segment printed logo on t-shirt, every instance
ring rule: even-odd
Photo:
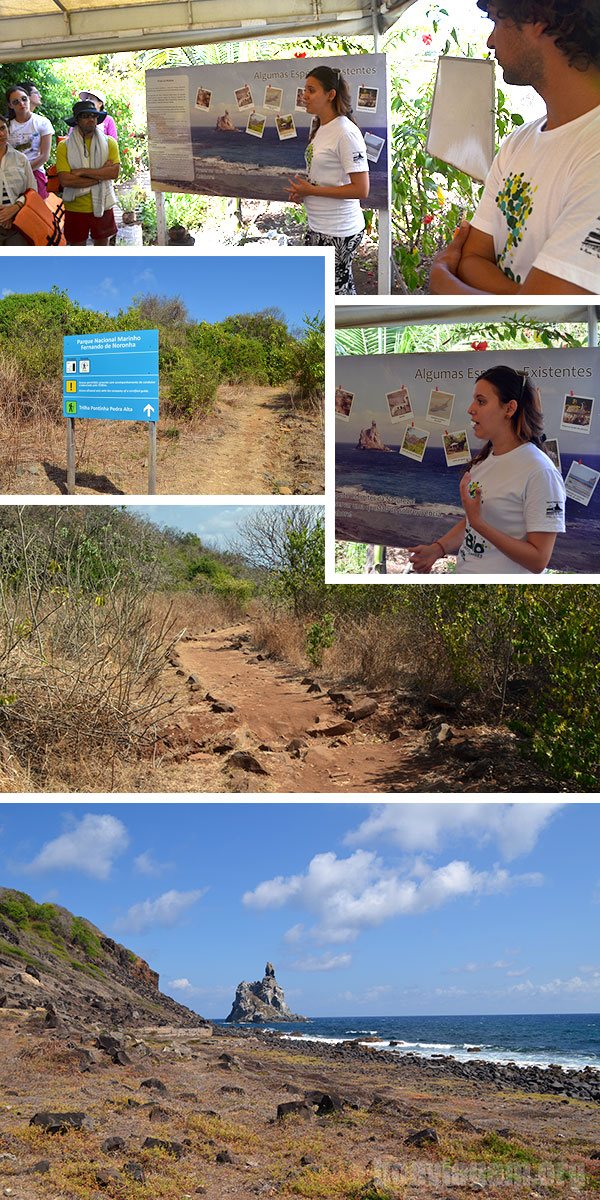
[[[364,157],[363,152],[359,151],[353,154],[353,162],[358,163],[362,161],[363,161]]]
[[[464,541],[467,548],[471,553],[477,556],[481,556],[485,553],[486,543],[484,539],[478,540],[474,531],[469,527],[467,527]]]
[[[595,255],[596,257],[600,257],[600,226],[596,229],[592,229],[584,239],[580,248],[586,253]],[[600,222],[600,217],[598,219]]]
[[[497,265],[508,277],[516,282],[521,282],[521,278],[513,274],[510,264],[517,249],[523,240],[534,205],[533,198],[538,186],[533,187],[530,181],[525,179],[523,172],[517,175],[509,174],[506,179],[504,185],[495,198],[496,205],[505,217],[508,229],[507,237],[503,250],[497,257]]]
[[[546,516],[557,518],[562,516],[563,512],[563,505],[557,501],[549,501],[546,505]]]

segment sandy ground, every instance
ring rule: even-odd
[[[322,494],[324,485],[323,464],[323,431],[318,416],[311,417],[294,406],[289,395],[276,388],[256,387],[242,388],[220,387],[214,411],[204,420],[189,423],[169,418],[160,421],[157,432],[157,493],[166,495],[287,494]],[[89,420],[76,423],[76,495],[144,495],[148,488],[148,430],[146,424]],[[51,423],[41,432],[23,430],[21,443],[5,448],[0,457],[0,487],[3,494],[36,495],[66,494],[66,426]]]
[[[188,1200],[200,1194],[210,1200],[249,1200],[254,1196],[311,1197],[315,1200],[451,1200],[480,1194],[517,1200],[597,1195],[599,1163],[590,1157],[598,1147],[598,1104],[505,1090],[486,1083],[429,1074],[407,1064],[378,1062],[375,1053],[325,1060],[315,1045],[293,1054],[289,1043],[252,1036],[236,1039],[187,1030],[134,1030],[124,1039],[130,1063],[119,1067],[94,1046],[95,1031],[42,1032],[29,1012],[0,1011],[3,1051],[0,1061],[0,1168],[4,1195],[20,1200],[117,1200]],[[316,1090],[338,1095],[344,1106],[324,1117],[312,1111],[277,1119],[277,1106]],[[54,1136],[28,1124],[39,1111],[84,1113],[90,1128]],[[547,1187],[537,1176],[541,1166],[557,1171],[559,1163],[570,1175],[557,1186]],[[433,1130],[438,1140],[421,1148],[405,1144],[407,1136],[425,1128]],[[147,1136],[179,1144],[178,1153],[142,1147]],[[504,1172],[504,1182],[480,1184],[475,1172]],[[125,1165],[135,1163],[144,1175],[134,1184]],[[394,1172],[401,1168],[409,1182],[396,1186]],[[117,1149],[105,1149],[106,1138],[122,1138]],[[472,1128],[456,1127],[457,1118],[466,1118]],[[142,1085],[144,1080],[158,1080],[162,1087]]]

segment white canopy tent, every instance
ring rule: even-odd
[[[0,0],[0,61],[4,63],[151,48],[155,48],[327,33],[342,35],[378,35],[385,32],[415,1],[408,0],[346,0],[343,10],[338,9],[336,0],[171,0],[157,2],[122,0]]]

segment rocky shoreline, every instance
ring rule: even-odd
[[[294,1042],[279,1032],[253,1030],[251,1036],[263,1039],[268,1043],[284,1044],[287,1052],[301,1056],[318,1057],[326,1061],[371,1064],[375,1067],[382,1063],[395,1066],[400,1071],[422,1074],[424,1080],[446,1077],[477,1081],[502,1089],[508,1088],[524,1092],[600,1103],[600,1071],[587,1066],[583,1071],[563,1069],[560,1065],[552,1064],[546,1068],[513,1064],[498,1064],[485,1060],[462,1062],[449,1055],[435,1055],[429,1058],[409,1053],[399,1055],[390,1051],[376,1050],[363,1042],[354,1040],[336,1044],[312,1041],[309,1037]],[[218,1035],[244,1037],[249,1036],[244,1030],[224,1029],[220,1026],[214,1026],[214,1033]]]

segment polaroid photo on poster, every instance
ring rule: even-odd
[[[306,112],[306,105],[304,91],[304,87],[299,87],[296,92],[295,107],[295,111],[302,111]]]
[[[377,163],[381,154],[383,147],[385,144],[385,139],[366,130],[364,137],[367,153],[367,159],[372,162]]]
[[[246,129],[246,133],[259,138],[262,138],[267,118],[265,115],[253,111],[249,114]]]
[[[600,478],[600,472],[577,461],[572,461],[565,480],[566,496],[587,507],[591,499]]]
[[[377,109],[379,89],[363,85],[359,85],[357,93],[357,98],[356,107],[357,111],[364,111],[374,113]]]
[[[554,438],[550,439],[547,439],[543,442],[542,449],[548,456],[558,471],[562,474],[562,468],[559,445],[558,439]]]
[[[446,460],[447,467],[452,467],[469,463],[472,457],[469,445],[467,431],[463,429],[458,431],[444,432],[443,437],[443,444]]]
[[[414,415],[410,395],[406,387],[403,385],[398,389],[385,395],[388,405],[391,423],[397,423],[407,417]]]
[[[263,105],[263,109],[272,112],[279,112],[281,108],[283,99],[283,89],[266,84]]]
[[[405,429],[399,453],[418,462],[422,462],[430,435],[429,432],[415,427],[411,425]]]
[[[592,416],[595,398],[591,397],[577,396],[570,393],[564,399],[560,428],[575,433],[590,434]]]
[[[196,93],[195,108],[207,111],[210,110],[212,97],[212,91],[201,87],[199,87]]]
[[[297,131],[292,113],[285,115],[276,115],[275,121],[280,141],[297,137]]]
[[[354,397],[354,393],[349,392],[340,385],[337,385],[335,393],[335,416],[340,419],[345,421],[349,420]]]
[[[427,419],[448,426],[451,421],[455,395],[435,389],[430,392],[427,414]]]
[[[238,110],[242,111],[249,108],[254,108],[254,102],[251,90],[249,85],[245,84],[244,86],[234,91]]]

